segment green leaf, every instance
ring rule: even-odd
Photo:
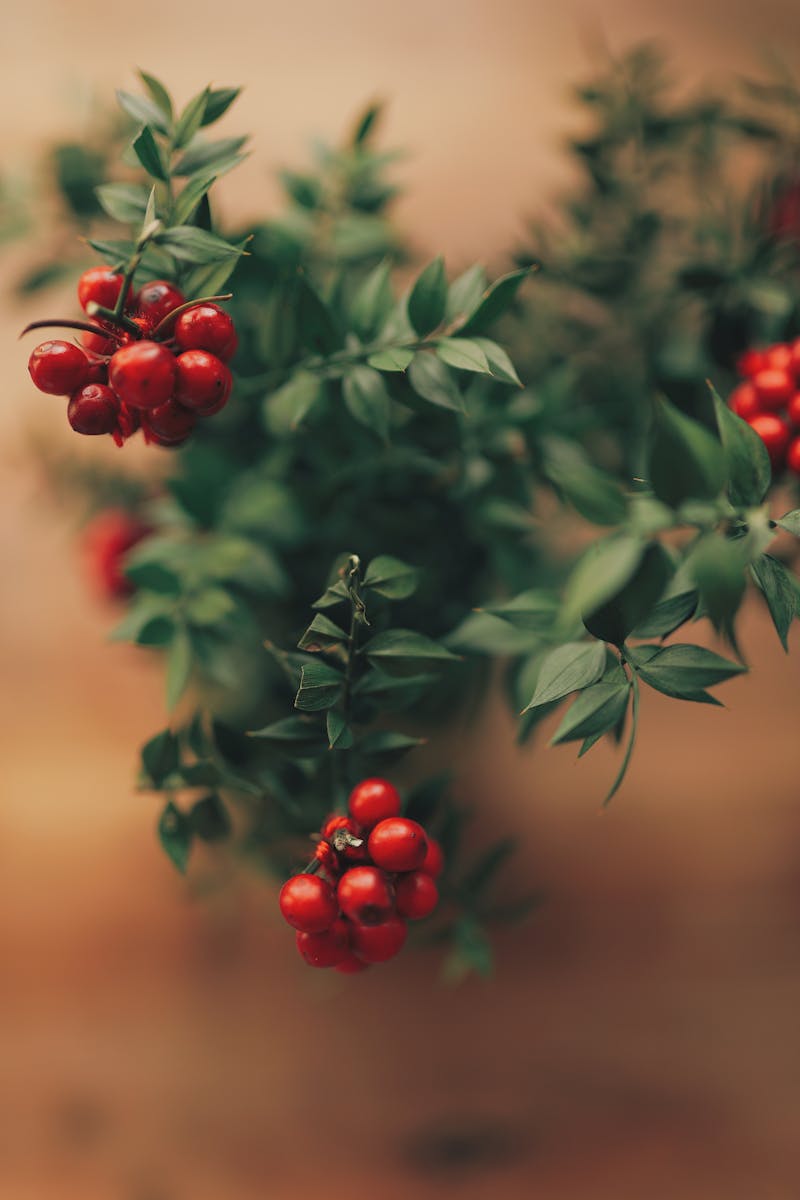
[[[298,649],[311,653],[323,651],[347,642],[348,636],[344,630],[322,613],[318,613],[313,619],[298,643]]]
[[[486,604],[482,610],[506,621],[518,628],[544,634],[552,628],[560,606],[560,600],[553,593],[538,589],[530,589],[509,600],[499,604]]]
[[[202,124],[205,128],[220,119],[241,93],[241,87],[210,89],[205,107]]]
[[[532,272],[532,268],[523,268],[503,276],[490,286],[461,327],[459,332],[465,334],[483,333],[488,330],[495,320],[511,306],[522,283]]]
[[[788,512],[777,521],[778,526],[796,537],[800,537],[800,509],[796,509]]]
[[[606,648],[601,642],[594,641],[587,643],[566,643],[550,651],[543,659],[539,668],[535,691],[523,712],[560,699],[575,691],[588,687],[600,679],[606,667]]]
[[[236,268],[241,256],[245,251],[249,241],[249,236],[234,244],[239,257],[230,257],[216,265],[200,266],[196,267],[184,277],[184,286],[185,294],[195,297],[213,294],[217,294],[221,291]]]
[[[152,130],[149,125],[145,125],[132,143],[133,149],[140,162],[149,175],[161,181],[166,181],[168,177],[161,153]]]
[[[646,545],[640,538],[625,534],[614,534],[593,545],[579,560],[572,572],[566,586],[559,621],[561,628],[567,628],[577,619],[593,612],[620,592],[625,585],[633,578],[645,553]]]
[[[384,380],[378,371],[368,366],[357,366],[348,370],[342,381],[343,396],[347,409],[355,419],[377,434],[384,441],[388,438],[391,401]]]
[[[170,801],[162,811],[158,824],[158,837],[163,849],[172,862],[182,874],[186,873],[193,835],[189,819]]]
[[[407,303],[408,316],[414,331],[422,337],[437,327],[444,319],[447,296],[447,284],[443,259],[438,257],[425,267],[415,282],[409,295]]]
[[[178,628],[172,641],[167,658],[166,683],[166,698],[167,708],[169,712],[173,711],[186,690],[193,666],[193,655],[191,641],[186,631]]]
[[[487,288],[488,281],[485,269],[481,265],[477,264],[469,268],[453,281],[449,288],[446,310],[446,317],[451,320],[464,314],[472,312],[480,302]]]
[[[716,417],[727,467],[729,497],[733,505],[752,506],[760,504],[764,498],[771,483],[771,469],[769,457],[765,444],[755,431],[729,408],[712,387]]]
[[[639,622],[643,620],[662,596],[674,570],[672,561],[663,547],[658,543],[652,543],[647,546],[633,575],[618,592],[583,618],[585,626],[595,637],[618,646],[622,644]]]
[[[725,482],[726,474],[725,458],[722,446],[705,427],[685,415],[668,402],[663,400],[658,403],[649,460],[649,478],[656,497],[674,508],[689,499],[712,499],[718,496]]]
[[[456,369],[488,375],[491,371],[486,355],[477,343],[468,339],[452,338],[445,337],[437,340],[435,352],[440,359],[447,365]]]
[[[639,679],[634,675],[632,681],[632,690],[633,696],[631,726],[629,738],[620,768],[610,789],[603,801],[603,807],[607,807],[625,779],[632,756],[637,736],[638,728],[640,697]]]
[[[171,730],[166,729],[149,740],[141,749],[141,757],[143,770],[148,779],[158,786],[179,767],[179,744],[176,736]]]
[[[436,667],[448,662],[458,661],[458,657],[441,644],[418,632],[401,629],[393,629],[376,635],[361,650],[370,660],[389,675],[412,675],[428,668]]]
[[[179,261],[202,265],[227,259],[239,259],[241,250],[218,236],[196,226],[180,225],[165,230],[154,238],[158,245],[167,249]]]
[[[125,575],[136,587],[162,595],[175,597],[180,594],[182,585],[178,575],[158,561],[137,561],[132,557],[125,569]]]
[[[371,757],[389,759],[399,758],[411,750],[425,744],[426,739],[404,734],[396,731],[382,731],[378,730],[371,733],[362,738],[358,748],[365,757]]]
[[[296,282],[297,292],[297,314],[299,331],[304,345],[319,354],[326,355],[339,347],[341,339],[333,313],[309,279],[305,275],[301,275]]]
[[[476,337],[471,340],[482,349],[487,359],[492,377],[504,382],[522,387],[522,383],[508,354],[500,345],[489,339],[481,337]]]
[[[699,596],[696,590],[689,590],[663,599],[651,609],[650,613],[642,619],[628,636],[638,639],[667,636],[691,618],[696,610]]]
[[[584,452],[577,444],[558,437],[546,437],[541,444],[543,471],[546,477],[571,504],[588,520],[599,525],[617,525],[624,521],[627,510],[626,499],[613,479],[593,466]]]
[[[175,125],[172,141],[175,149],[181,149],[190,142],[204,122],[205,115],[210,89],[206,88],[188,102]]]
[[[146,97],[126,92],[122,90],[117,90],[116,95],[119,104],[138,125],[150,126],[162,133],[167,133],[169,129],[169,123],[163,112],[159,106]]]
[[[138,74],[156,106],[163,115],[168,125],[172,122],[173,109],[171,97],[165,86],[154,76],[140,69]]]
[[[797,611],[797,583],[791,572],[779,561],[767,554],[763,554],[753,563],[751,568],[756,581],[763,594],[783,648],[788,652],[788,633]]]
[[[319,727],[305,718],[297,717],[287,717],[272,723],[258,730],[250,732],[248,736],[268,741],[291,757],[300,756],[307,753],[315,753],[323,750],[325,744],[322,739]]]
[[[247,140],[244,136],[207,142],[195,142],[183,155],[174,168],[174,174],[181,176],[190,176],[200,171],[221,175],[244,158],[239,152]]]
[[[190,179],[177,198],[173,207],[172,219],[175,225],[182,226],[188,223],[194,215],[202,199],[208,192],[216,179],[216,175],[202,175]]]
[[[406,370],[414,357],[414,352],[406,348],[397,346],[377,351],[369,356],[367,360],[368,364],[378,370],[392,372],[402,372]]]
[[[318,711],[333,707],[339,699],[343,684],[343,678],[340,672],[322,662],[313,662],[304,665],[301,670],[300,685],[295,700],[295,707],[304,711]]]
[[[326,727],[329,750],[337,749],[344,750],[352,747],[354,739],[352,731],[348,726],[344,714],[337,709],[329,709],[326,716]]]
[[[142,221],[147,206],[148,194],[148,189],[139,185],[118,183],[102,185],[95,189],[98,200],[103,210],[114,219],[124,223],[138,223]]]
[[[135,638],[136,644],[151,647],[162,647],[167,645],[171,642],[174,632],[174,623],[168,616],[157,616],[146,622],[140,629]]]
[[[583,690],[570,707],[552,738],[552,744],[600,737],[616,728],[626,713],[630,692],[631,683],[616,681],[610,682],[600,681]]]
[[[363,584],[387,598],[393,600],[406,599],[416,591],[419,580],[419,570],[389,555],[381,555],[371,560],[365,573]]]
[[[745,592],[745,568],[747,564],[747,554],[744,539],[737,540],[729,539],[717,533],[709,533],[702,537],[692,551],[687,561],[687,568],[700,593],[701,605],[716,630],[730,639],[735,647],[734,622]]]
[[[213,843],[224,839],[231,833],[231,821],[226,808],[219,795],[215,793],[210,793],[196,801],[189,810],[188,817],[190,826],[193,834],[205,842]]]
[[[746,670],[745,666],[730,661],[705,648],[691,644],[675,644],[663,648],[641,647],[627,652],[641,678],[652,687],[670,697],[702,702],[715,701],[705,695],[703,689],[720,683]]]
[[[383,260],[365,278],[356,292],[350,308],[350,318],[352,327],[363,341],[374,336],[382,326],[391,311],[394,301],[391,280],[391,263],[387,260]]]
[[[357,121],[351,139],[351,143],[354,148],[364,147],[374,129],[375,125],[383,110],[383,104],[376,102],[369,105]]]
[[[408,370],[408,378],[414,391],[422,398],[439,407],[460,412],[464,410],[464,402],[453,377],[447,367],[430,352],[421,351],[414,355]]]
[[[314,406],[321,401],[325,393],[325,385],[320,377],[309,372],[297,371],[282,387],[268,396],[264,403],[264,411],[267,428],[274,435],[280,437],[293,433],[297,429]]]

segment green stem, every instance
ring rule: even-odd
[[[613,783],[603,802],[602,807],[606,808],[621,785],[628,770],[634,747],[637,733],[640,698],[640,687],[638,677],[635,668],[631,665],[631,680],[633,697],[632,706],[632,719],[630,735],[621,766]],[[626,662],[631,663],[623,646],[621,652]]]
[[[135,322],[123,314],[100,305],[95,302],[90,302],[86,309],[88,315],[102,319],[125,330],[137,339],[142,337],[142,330]]]
[[[350,591],[351,617],[346,650],[346,663],[342,699],[342,709],[345,720],[349,726],[351,708],[352,688],[358,637],[358,625],[363,619],[363,604],[360,599],[359,590],[359,581],[360,559],[354,554],[350,560],[350,570],[348,585]]]

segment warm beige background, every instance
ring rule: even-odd
[[[210,858],[194,865],[194,890],[175,877],[152,838],[155,803],[129,792],[135,745],[163,720],[159,679],[142,655],[101,642],[113,616],[90,600],[77,569],[68,516],[48,508],[24,452],[23,429],[51,403],[27,385],[16,329],[31,315],[6,305],[0,339],[8,373],[2,406],[0,688],[0,1200],[284,1200],[304,1185],[328,1197],[544,1197],[562,1200],[797,1200],[799,1111],[800,827],[797,660],[784,658],[759,611],[749,612],[744,641],[758,665],[751,679],[727,687],[728,711],[694,710],[648,695],[641,748],[628,787],[602,819],[595,802],[614,765],[604,749],[576,767],[568,750],[511,756],[511,723],[497,711],[484,738],[455,749],[466,795],[525,838],[523,872],[550,890],[549,906],[528,928],[500,939],[498,982],[442,990],[433,957],[411,955],[354,981],[320,976],[300,967],[265,889],[240,882],[228,890]],[[5,165],[25,157],[33,144],[81,128],[81,100],[124,81],[136,63],[168,78],[181,98],[205,82],[245,82],[247,91],[226,126],[255,131],[253,159],[225,188],[229,213],[261,212],[274,196],[267,169],[298,158],[310,133],[335,135],[372,94],[391,99],[386,138],[410,147],[400,217],[422,248],[444,248],[454,266],[471,255],[499,263],[521,222],[565,176],[557,140],[573,120],[562,101],[590,43],[604,35],[615,49],[642,35],[668,35],[682,73],[691,81],[753,66],[758,43],[771,41],[796,61],[800,32],[795,0],[544,5],[511,0],[273,3],[53,3],[31,0],[3,11],[0,137]],[[455,1132],[473,1147],[458,1170],[436,1158]]]

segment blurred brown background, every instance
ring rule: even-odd
[[[785,659],[760,610],[748,611],[743,641],[758,669],[726,688],[727,711],[697,710],[649,694],[641,745],[628,786],[602,818],[596,804],[614,765],[603,749],[577,766],[570,750],[513,754],[511,722],[498,708],[481,735],[453,739],[449,752],[462,769],[464,795],[525,839],[519,871],[547,889],[549,902],[528,926],[500,938],[497,980],[449,990],[438,983],[436,956],[412,955],[357,979],[321,976],[300,965],[267,888],[226,877],[212,858],[195,863],[189,885],[177,878],[153,839],[154,803],[130,791],[135,746],[163,719],[160,678],[143,655],[102,642],[114,616],[93,602],[78,571],[70,516],[45,504],[23,440],[34,406],[48,403],[25,384],[25,357],[15,332],[31,314],[6,302],[0,338],[7,374],[2,410],[0,688],[0,1199],[15,1200],[282,1200],[305,1186],[327,1197],[546,1197],[561,1200],[796,1200],[800,1175],[800,822],[797,659]],[[107,96],[138,64],[166,78],[181,99],[208,80],[247,85],[227,130],[253,130],[256,153],[222,190],[230,215],[264,210],[276,197],[267,169],[302,157],[309,134],[336,135],[372,95],[391,100],[385,138],[410,148],[400,219],[422,249],[444,249],[454,268],[472,256],[500,263],[526,212],[541,206],[565,175],[557,139],[570,125],[566,86],[585,68],[587,46],[662,36],[688,82],[754,67],[758,45],[776,45],[790,62],[800,48],[796,0],[676,0],[668,6],[624,0],[551,6],[515,0],[407,0],[401,5],[353,0],[226,4],[28,0],[5,8],[0,123],[4,162],[30,160],[44,140],[80,130],[92,95]]]

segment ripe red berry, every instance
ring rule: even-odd
[[[199,349],[211,352],[226,363],[231,358],[236,349],[238,343],[233,321],[229,314],[213,303],[206,303],[187,310],[177,317],[174,328],[174,337],[181,350]]]
[[[353,924],[350,930],[350,942],[354,953],[368,963],[376,963],[385,961],[395,956],[404,946],[407,936],[407,924],[401,917],[393,916],[381,924],[372,926]]]
[[[425,857],[421,865],[420,870],[435,878],[441,874],[444,868],[444,857],[442,849],[439,842],[426,833],[427,849]]]
[[[391,914],[394,908],[395,889],[391,881],[384,872],[373,866],[357,866],[346,871],[339,881],[337,892],[339,908],[344,915],[363,925],[376,925],[386,920]]]
[[[369,964],[356,957],[352,952],[348,952],[347,956],[336,964],[334,969],[339,972],[345,974],[350,974],[359,973],[367,969]]]
[[[182,444],[190,435],[196,423],[196,415],[178,403],[172,398],[157,407],[141,414],[142,426],[148,439],[162,446],[173,447]]]
[[[752,381],[762,410],[778,411],[785,407],[789,401],[795,389],[795,384],[792,375],[785,369],[766,367],[753,376]]]
[[[351,816],[366,828],[371,828],[379,822],[388,818],[398,816],[401,810],[401,800],[397,789],[387,780],[380,778],[367,778],[356,785],[349,797],[348,808]]]
[[[800,338],[796,338],[790,345],[791,357],[790,371],[794,376],[796,380],[800,381]]]
[[[230,371],[216,356],[204,350],[194,349],[180,354],[176,360],[176,377],[175,394],[178,401],[201,416],[211,416],[220,411],[228,400],[232,383]]]
[[[69,423],[73,430],[78,433],[91,436],[112,433],[117,427],[119,408],[119,402],[113,391],[106,385],[99,383],[91,383],[84,386],[74,393],[69,402],[67,411]]]
[[[152,409],[164,404],[172,396],[176,375],[175,359],[165,346],[150,340],[142,340],[120,348],[112,357],[109,367],[109,382],[122,401],[131,408]]]
[[[87,382],[90,371],[90,364],[85,352],[71,342],[56,340],[43,343],[36,347],[29,358],[28,369],[35,386],[44,393],[56,395],[70,395]]]
[[[115,306],[123,283],[123,276],[114,272],[108,267],[94,267],[84,272],[79,279],[77,289],[79,301],[85,312],[90,301],[112,310]],[[130,290],[125,304],[129,303],[131,295]]]
[[[800,475],[800,437],[796,437],[791,442],[787,451],[786,462],[787,468],[797,475]]]
[[[787,423],[773,413],[761,413],[752,417],[748,423],[761,438],[767,449],[773,468],[778,469],[782,466],[785,453],[791,437],[790,429]]]
[[[123,572],[124,559],[128,551],[150,533],[150,528],[124,510],[110,509],[97,516],[86,528],[83,539],[83,550],[87,571],[94,585],[102,596],[113,599],[128,596],[134,591],[134,586]]]
[[[98,333],[93,333],[83,330],[80,334],[80,339],[83,346],[87,351],[98,355],[111,356],[121,343],[115,338],[111,336]]]
[[[335,892],[329,883],[315,875],[304,873],[291,877],[282,887],[279,898],[279,905],[285,920],[296,929],[308,933],[320,933],[331,928],[338,914],[338,909]]]
[[[312,933],[301,931],[296,934],[297,949],[308,965],[319,968],[333,967],[344,961],[350,956],[349,931],[347,923],[340,918],[329,928],[322,932]]]
[[[426,918],[433,912],[439,902],[438,889],[433,877],[422,870],[418,870],[405,875],[398,881],[396,908],[399,915],[414,920]]]
[[[396,872],[410,871],[418,869],[424,860],[427,848],[426,836],[422,827],[414,821],[399,816],[380,821],[371,832],[368,843],[369,854],[375,864],[385,870]]]
[[[764,364],[764,368],[787,371],[791,371],[792,361],[792,354],[791,347],[785,343],[776,343],[763,352]]]
[[[754,374],[765,366],[765,352],[762,350],[752,349],[748,349],[736,360],[736,368],[739,375],[750,379]]]
[[[729,405],[733,412],[742,419],[747,420],[760,411],[758,395],[752,383],[747,381],[738,385],[731,394],[729,400]]]
[[[138,313],[145,316],[149,319],[152,328],[156,327],[168,314],[185,302],[185,297],[175,285],[167,281],[161,280],[154,280],[142,286],[133,301],[133,306]]]
[[[788,404],[787,413],[790,422],[796,426],[800,426],[800,392],[795,392]]]

